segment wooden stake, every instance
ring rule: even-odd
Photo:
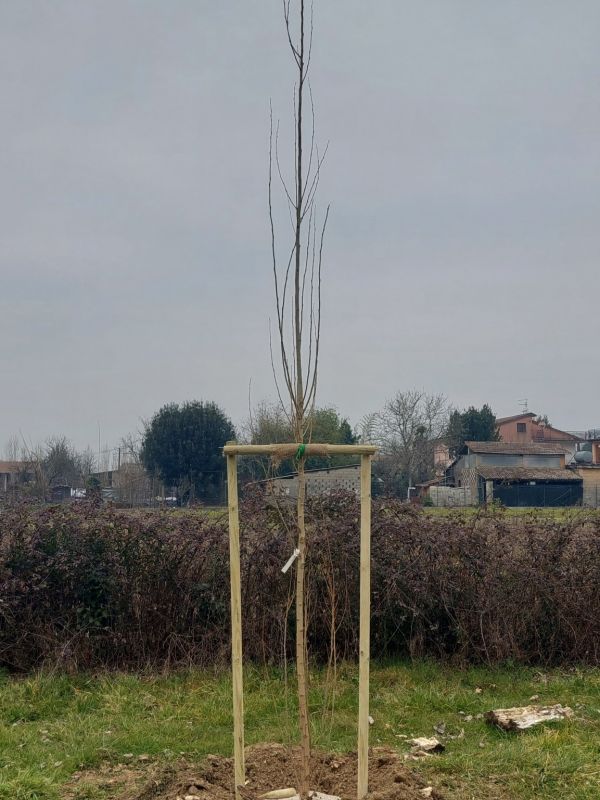
[[[369,678],[370,656],[370,565],[371,511],[371,455],[361,455],[361,495],[360,554],[360,620],[359,643],[359,709],[358,732],[358,769],[357,792],[358,800],[363,800],[368,791],[369,714]]]
[[[237,456],[228,454],[227,461],[230,561],[231,619],[233,700],[234,742],[234,771],[236,800],[242,799],[238,788],[245,785],[243,693],[241,596],[239,524],[237,470]]]

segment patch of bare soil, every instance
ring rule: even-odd
[[[104,774],[96,770],[95,776],[88,774],[76,776],[65,797],[70,799],[78,796],[76,784],[93,784],[115,800],[192,800],[232,800],[234,793],[232,759],[210,754],[201,765],[194,767],[182,761],[160,770],[150,768],[105,768]],[[407,767],[395,751],[385,748],[372,748],[369,760],[369,800],[422,800],[428,796],[432,800],[442,800],[443,796],[435,789],[429,790],[421,777]],[[275,789],[298,786],[300,755],[298,748],[288,748],[278,744],[262,744],[246,749],[247,784],[244,791],[244,800],[255,800],[260,794]],[[357,757],[355,753],[340,755],[328,753],[314,753],[311,773],[315,790],[340,796],[344,800],[355,800],[357,780]]]
[[[158,769],[154,765],[132,766],[121,764],[110,764],[106,763],[95,769],[87,769],[73,774],[61,793],[63,800],[78,800],[92,796],[109,798],[134,797],[137,791],[152,783],[157,786],[170,774],[171,778],[177,773],[175,769],[169,771],[164,768]],[[182,764],[182,768],[188,767]]]

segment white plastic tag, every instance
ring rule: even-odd
[[[292,565],[300,553],[299,549],[295,548],[293,553],[285,564],[281,569],[282,573],[286,573]]]

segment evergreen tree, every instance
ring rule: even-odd
[[[179,405],[174,403],[166,405],[157,412],[146,427],[141,452],[142,461],[147,470],[158,475],[163,483],[170,487],[175,487],[180,498],[185,501],[197,498],[207,501],[219,500],[224,483],[226,468],[225,460],[222,455],[222,448],[226,442],[235,439],[235,430],[229,418],[215,403],[194,401]]]
[[[480,410],[472,406],[462,412],[456,410],[451,413],[446,436],[451,456],[456,457],[464,446],[466,441],[498,441],[500,437],[497,429],[496,418],[489,404],[484,404]]]

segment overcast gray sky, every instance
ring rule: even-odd
[[[215,399],[238,424],[247,414],[249,380],[254,401],[275,396],[268,351],[268,318],[273,312],[266,196],[269,97],[283,127],[289,129],[293,73],[278,0],[45,0],[0,0],[0,372],[2,379],[0,446],[19,430],[32,443],[61,432],[81,447],[98,441],[112,445],[168,401]],[[333,404],[354,423],[398,390],[415,387],[446,394],[457,406],[489,402],[499,416],[518,412],[521,397],[558,426],[573,429],[600,425],[600,270],[600,4],[595,0],[412,0],[315,0],[315,41],[312,75],[319,140],[331,142],[320,191],[321,203],[332,202],[325,260],[320,404]]]

